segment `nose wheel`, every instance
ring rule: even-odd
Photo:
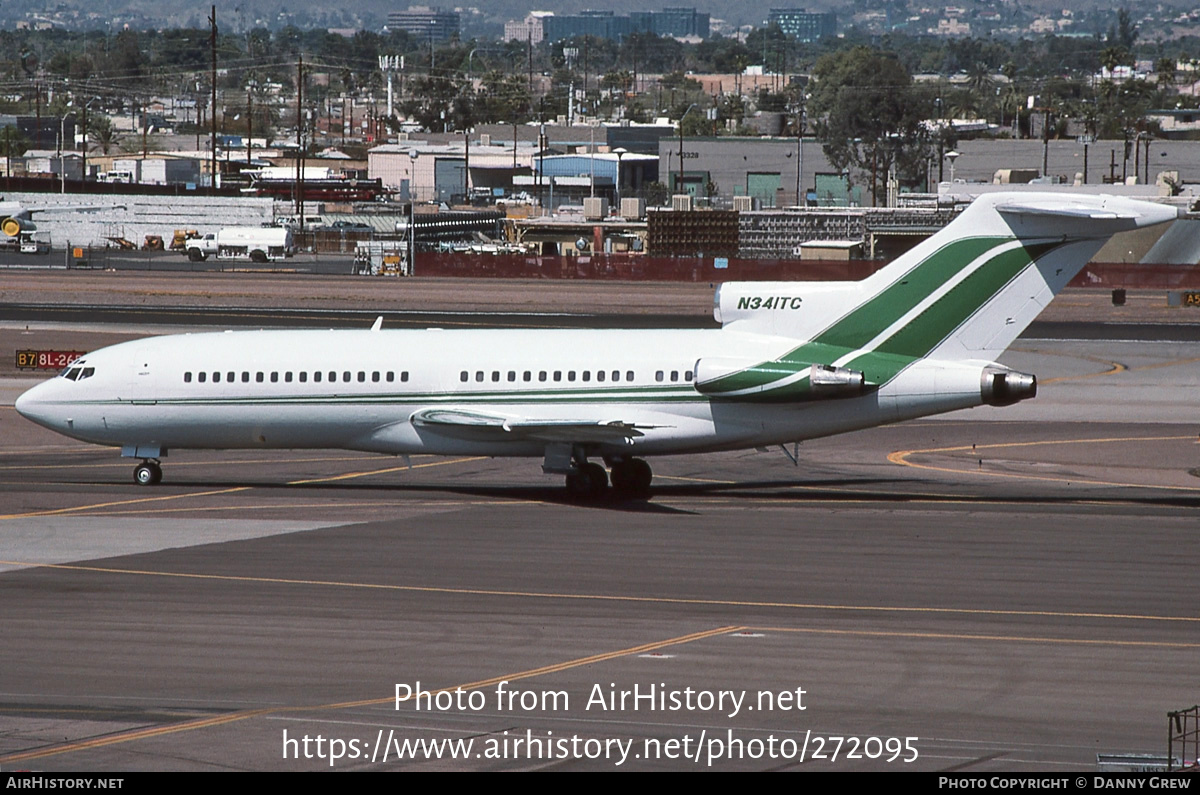
[[[134,480],[138,485],[147,486],[159,483],[162,479],[162,471],[159,462],[155,460],[145,460],[134,469]]]

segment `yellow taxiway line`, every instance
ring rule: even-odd
[[[108,574],[246,583],[305,586],[432,594],[606,602],[706,606],[813,611],[861,612],[871,614],[898,614],[1059,618],[1200,623],[1200,616],[1183,616],[1066,611],[936,607],[905,605],[868,605],[715,599],[515,590],[404,585],[399,584],[215,574],[196,572],[178,572],[23,561],[0,560],[0,565]]]
[[[0,756],[0,764],[9,764],[173,734],[218,726],[269,714],[275,714],[344,709],[395,703],[395,696],[316,705],[264,708],[237,711],[219,716],[149,727],[33,750]],[[505,681],[515,681],[532,678],[618,658],[684,644],[739,630],[735,625],[716,628],[597,654],[429,691],[434,694],[459,690],[475,690]]]
[[[1190,435],[1089,438],[1048,440],[976,445],[963,445],[947,447],[901,450],[888,454],[887,459],[891,463],[918,469],[942,472],[958,475],[966,474],[1054,482],[1078,483],[1086,485],[1157,489],[1191,492],[1200,491],[1199,487],[1137,483],[1118,481],[1096,480],[1085,477],[1066,477],[993,471],[981,469],[944,467],[914,462],[908,459],[913,455],[937,454],[1025,447],[1159,441],[1194,441],[1197,437]]]

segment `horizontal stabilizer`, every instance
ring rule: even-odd
[[[1057,218],[1085,218],[1101,220],[1116,220],[1125,219],[1132,220],[1140,217],[1138,213],[1129,211],[1118,211],[1095,207],[1083,206],[1076,206],[1063,203],[1050,204],[1036,203],[1012,203],[996,206],[997,211],[1005,214],[1028,215]]]

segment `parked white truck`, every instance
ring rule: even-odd
[[[190,261],[202,261],[213,255],[219,260],[249,260],[260,263],[282,260],[293,255],[293,238],[290,229],[275,227],[227,227],[214,234],[188,239],[186,243],[186,253]]]

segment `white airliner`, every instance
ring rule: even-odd
[[[49,212],[61,214],[72,213],[85,213],[116,209],[124,209],[124,205],[69,205],[32,207],[17,201],[7,201],[0,197],[0,234],[9,238],[20,238],[23,234],[30,235],[38,229],[32,218],[33,214]]]
[[[20,202],[0,200],[0,232],[9,237],[17,237],[22,230],[30,227],[31,223],[29,219],[33,211],[25,207]]]
[[[751,282],[723,284],[716,292],[714,312],[722,328],[702,330],[381,330],[379,321],[371,330],[274,330],[174,335],[127,342],[91,353],[17,399],[16,410],[33,421],[78,440],[120,447],[123,456],[140,459],[134,481],[149,485],[161,480],[160,460],[170,449],[337,448],[381,453],[542,457],[544,472],[565,474],[569,493],[583,499],[601,496],[610,484],[625,495],[646,495],[653,475],[644,457],[780,445],[980,405],[1007,405],[1036,395],[1036,378],[994,363],[1002,352],[1114,233],[1176,219],[1173,207],[1108,196],[1005,193],[982,196],[945,228],[862,282]]]

